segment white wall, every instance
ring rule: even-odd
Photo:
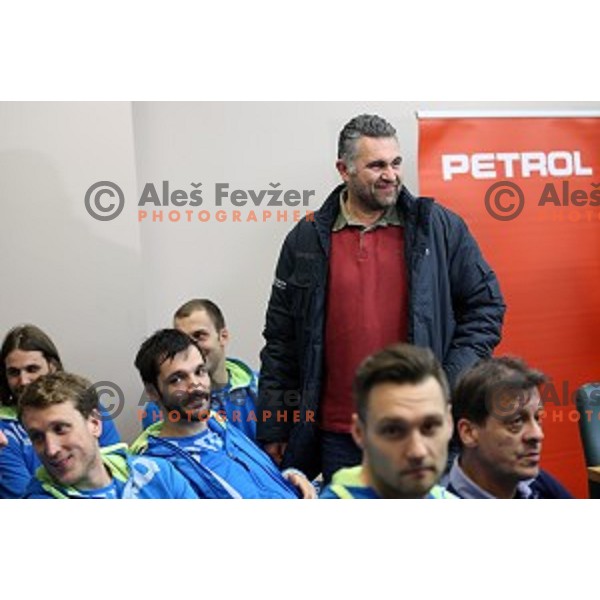
[[[0,103],[0,243],[2,259],[0,263],[0,329],[2,337],[10,327],[23,322],[32,322],[48,332],[57,345],[66,369],[83,374],[93,381],[112,380],[122,387],[128,398],[138,393],[139,385],[131,366],[133,352],[146,330],[143,316],[144,296],[142,289],[140,239],[137,223],[124,214],[112,222],[94,221],[86,211],[83,199],[87,188],[96,181],[107,179],[118,181],[126,195],[135,193],[134,150],[130,103]],[[121,418],[118,422],[124,436],[130,436],[133,431],[127,419]]]
[[[32,321],[48,331],[59,347],[66,367],[96,380],[112,380],[124,389],[129,405],[117,422],[127,440],[137,431],[134,408],[142,390],[131,362],[142,339],[155,329],[169,325],[173,310],[190,297],[207,296],[222,306],[233,335],[231,352],[257,367],[264,313],[279,247],[291,223],[199,223],[137,223],[137,200],[145,184],[169,180],[171,187],[191,191],[190,182],[202,183],[204,202],[201,208],[214,212],[214,184],[228,182],[231,188],[262,190],[277,182],[285,189],[313,189],[317,192],[310,206],[315,210],[338,180],[334,166],[338,131],[351,117],[362,112],[377,112],[396,125],[405,157],[405,182],[416,193],[417,124],[414,114],[417,109],[600,109],[600,103],[534,103],[420,102],[144,103],[0,103],[0,228],[1,260],[0,333],[19,322]],[[126,202],[122,215],[110,222],[94,221],[85,210],[83,199],[88,186],[101,179],[117,182],[124,191]]]

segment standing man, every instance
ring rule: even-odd
[[[17,400],[26,388],[42,376],[63,370],[62,363],[56,346],[46,333],[34,325],[28,324],[15,327],[8,332],[0,350],[0,429],[5,435],[8,441],[7,447],[0,457],[0,498],[16,498],[21,497],[40,463],[27,434],[17,419]],[[120,443],[120,436],[108,412],[100,405],[99,410],[104,422],[100,438],[100,445],[104,447]]]
[[[256,373],[241,360],[227,357],[226,351],[230,336],[222,311],[215,303],[208,299],[192,299],[181,306],[174,314],[173,326],[189,336],[197,343],[206,358],[206,364],[211,383],[211,409],[225,416],[230,425],[239,429],[252,440],[256,440],[256,404],[258,381]],[[160,419],[160,410],[156,404],[152,403],[146,405],[141,414],[144,429]]]
[[[449,441],[452,433],[452,419],[449,401],[449,388],[443,369],[430,350],[405,344],[396,344],[365,360],[358,370],[354,384],[356,412],[353,416],[352,433],[354,440],[363,452],[362,464],[356,467],[340,469],[333,477],[333,483],[322,492],[321,499],[449,499],[454,497],[438,484],[446,465]]]
[[[398,341],[431,348],[453,385],[459,373],[482,357],[489,356],[499,342],[505,307],[495,274],[484,260],[476,242],[462,219],[430,198],[414,198],[402,184],[402,159],[395,129],[381,117],[363,114],[351,120],[340,133],[336,167],[343,181],[311,219],[302,220],[288,235],[281,250],[266,316],[259,388],[259,414],[257,438],[278,464],[298,467],[311,476],[322,471],[326,483],[339,468],[360,463],[361,453],[351,436],[353,407],[351,389],[356,368],[367,355]],[[317,428],[306,417],[297,425],[279,413],[296,409],[299,403],[303,411],[318,411]]]
[[[538,387],[547,380],[544,374],[527,366],[521,359],[510,357],[497,357],[483,361],[462,375],[453,394],[453,414],[460,447],[460,454],[455,460],[449,474],[448,489],[462,498],[491,499],[544,499],[571,498],[569,492],[548,473],[540,469],[541,452],[544,436],[541,422],[543,406]]]

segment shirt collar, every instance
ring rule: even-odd
[[[403,222],[395,204],[391,205],[379,219],[371,225],[367,226],[357,221],[353,220],[347,208],[346,204],[348,193],[345,187],[341,192],[339,198],[339,203],[340,209],[337,217],[334,223],[332,230],[334,232],[340,231],[346,227],[359,227],[365,231],[369,231],[378,227],[395,226],[402,226]]]
[[[460,466],[459,461],[459,457],[457,457],[454,462],[449,475],[449,485],[459,497],[473,499],[495,499],[497,498],[479,486],[471,479],[467,476]],[[531,486],[534,479],[518,482],[515,499],[531,499],[536,498]]]

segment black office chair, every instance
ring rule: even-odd
[[[588,383],[579,388],[576,395],[576,405],[580,415],[579,424],[580,435],[584,451],[586,466],[591,467],[600,466],[600,382],[595,383]],[[600,482],[596,482],[590,479],[589,486],[590,498],[600,499]]]

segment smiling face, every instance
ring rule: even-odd
[[[364,211],[379,211],[384,210],[395,203],[401,186],[402,162],[398,141],[393,137],[376,138],[363,136],[356,141],[355,159],[349,164],[342,160],[338,161],[337,168],[348,188],[349,202]]]
[[[48,362],[41,351],[28,351],[16,349],[7,354],[4,366],[8,385],[11,393],[15,398],[19,396],[27,385],[35,381],[42,376],[56,371],[55,365]]]
[[[213,377],[220,370],[225,370],[225,350],[229,337],[228,330],[224,328],[218,331],[215,324],[206,310],[194,310],[189,316],[174,319],[174,327],[192,338],[202,350],[206,359],[206,367],[210,376]]]
[[[169,414],[172,410],[185,421],[202,421],[206,419],[207,412],[210,407],[210,380],[205,362],[199,349],[194,345],[190,345],[187,349],[162,362],[157,379],[158,388],[149,391],[164,407]],[[175,422],[175,418],[169,420]]]
[[[353,434],[356,442],[364,450],[363,469],[367,482],[384,498],[423,498],[439,480],[446,465],[448,444],[452,431],[451,414],[441,386],[434,377],[429,376],[423,382],[415,384],[381,383],[372,388],[369,394],[365,423],[355,414]]]
[[[21,420],[42,463],[51,477],[64,486],[72,486],[82,490],[97,489],[109,483],[110,479],[103,465],[98,444],[98,440],[102,430],[101,420],[96,410],[86,419],[75,407],[74,402],[66,401],[43,408],[25,407],[21,416]]]
[[[544,437],[541,425],[541,415],[543,408],[538,389],[534,388],[524,394],[513,398],[514,410],[510,411],[507,405],[504,406],[506,416],[489,415],[481,426],[462,418],[457,425],[464,449],[470,460],[476,462],[476,468],[472,468],[473,473],[478,473],[484,488],[494,493],[495,489],[514,487],[518,482],[536,477],[539,473],[542,444]]]

